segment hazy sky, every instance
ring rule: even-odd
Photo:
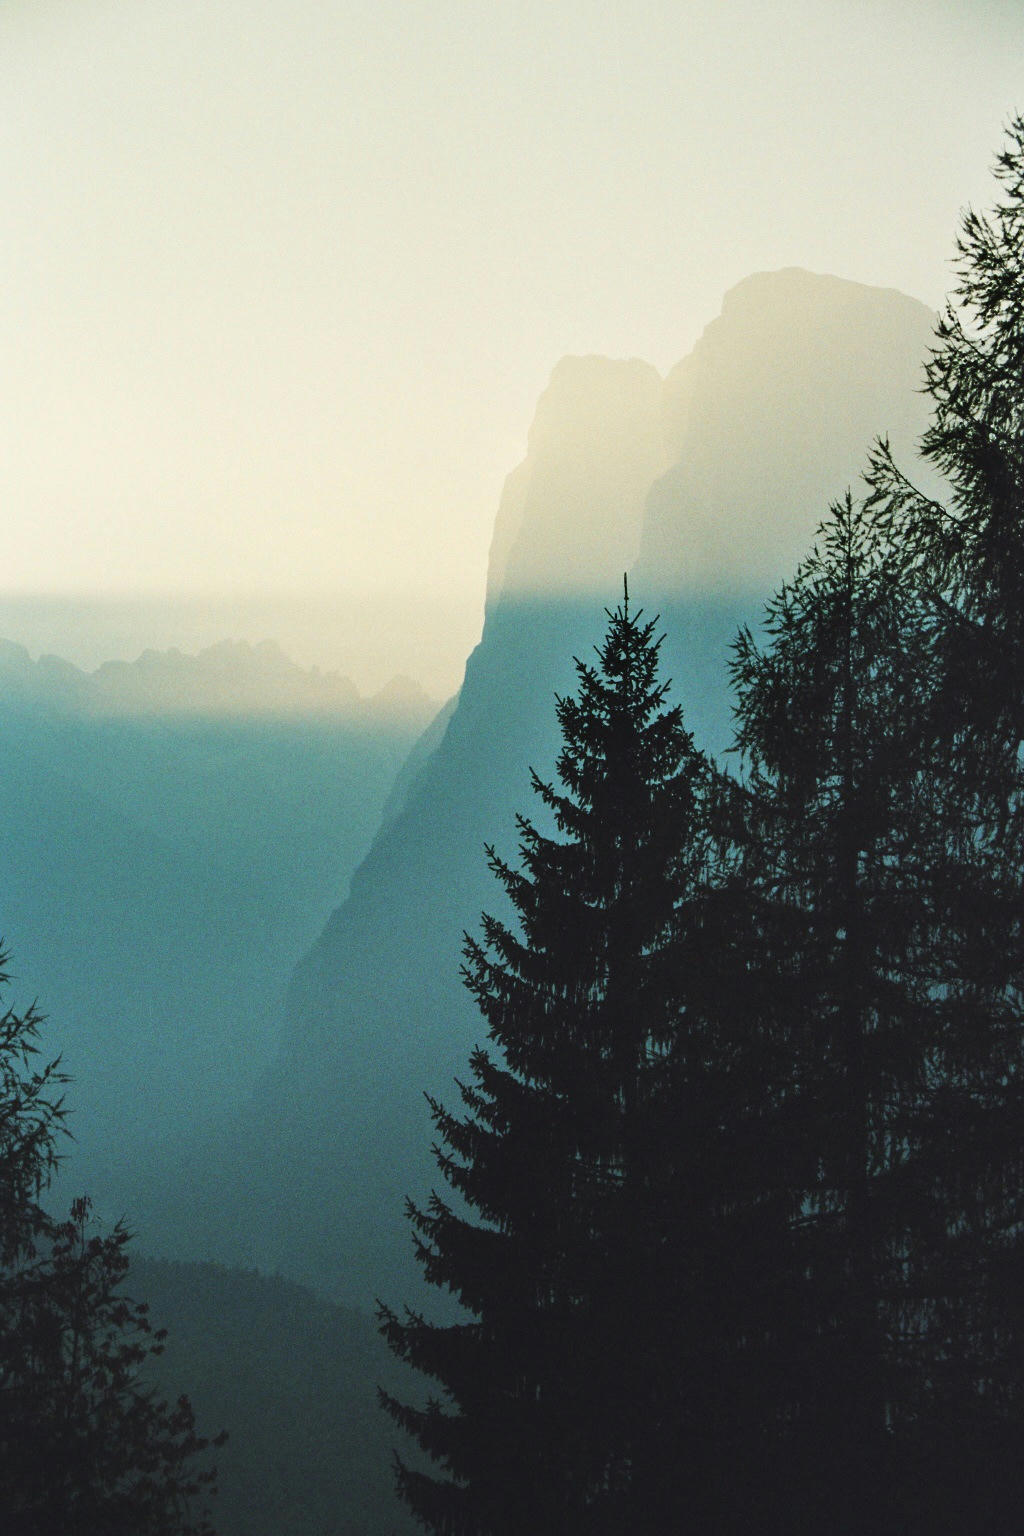
[[[2,0],[0,4],[0,438],[4,592],[370,593],[385,588],[452,608],[454,624],[478,624],[488,543],[503,477],[522,455],[533,406],[557,358],[571,351],[643,356],[667,370],[718,311],[723,291],[751,271],[794,264],[902,289],[937,305],[949,283],[949,259],[959,208],[990,199],[990,165],[1010,113],[1024,102],[1024,9],[1019,0],[741,0],[403,0]]]

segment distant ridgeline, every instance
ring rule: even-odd
[[[165,651],[145,650],[134,662],[108,661],[89,674],[56,656],[46,654],[33,663],[25,647],[0,638],[0,702],[70,709],[92,717],[145,716],[267,716],[271,717],[326,716],[370,722],[397,719],[418,730],[437,708],[416,682],[398,676],[376,695],[364,699],[349,677],[298,667],[273,640],[256,643],[226,640],[190,656],[173,647]]]
[[[733,290],[690,356],[664,380],[646,363],[577,357],[560,362],[538,407],[525,460],[508,478],[496,522],[483,638],[469,659],[458,703],[405,774],[404,793],[292,981],[279,1052],[255,1096],[205,1162],[216,1169],[201,1231],[191,1202],[168,1200],[160,1213],[166,1250],[246,1259],[310,1282],[365,1309],[376,1294],[414,1299],[419,1285],[403,1213],[404,1196],[422,1198],[434,1178],[424,1089],[444,1097],[485,1031],[458,979],[462,933],[502,901],[485,862],[485,843],[514,858],[516,809],[533,809],[528,770],[550,777],[558,743],[553,698],[573,685],[572,657],[589,655],[628,570],[632,603],[663,616],[665,671],[699,741],[721,751],[730,740],[729,646],[739,624],[758,622],[761,604],[807,548],[829,504],[858,482],[874,438],[885,434],[908,466],[927,416],[920,383],[935,316],[901,294],[791,269],[750,278]]]
[[[401,679],[372,699],[361,699],[347,680],[298,669],[275,645],[223,644],[195,656],[148,652],[135,663],[111,663],[88,675],[54,656],[33,660],[22,646],[0,641],[0,729],[3,745],[3,793],[0,797],[0,930],[15,957],[15,1001],[38,999],[50,1019],[45,1042],[75,1077],[68,1184],[90,1193],[105,1212],[145,1225],[150,1174],[171,1167],[174,1180],[199,1129],[238,1105],[273,1054],[286,979],[371,842],[396,774],[437,705]]]

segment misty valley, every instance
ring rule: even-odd
[[[0,1074],[0,1509],[14,1536],[385,1536],[388,1532],[900,1536],[1017,1532],[1024,1481],[1023,909],[1024,123],[1010,131],[995,221],[963,225],[958,321],[891,290],[791,268],[754,274],[731,289],[691,353],[665,376],[644,362],[575,355],[557,363],[496,513],[482,633],[453,699],[434,699],[405,677],[366,697],[343,677],[298,666],[274,640],[156,652],[89,670],[0,641],[0,929],[7,958]]]

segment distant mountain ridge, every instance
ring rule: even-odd
[[[507,479],[496,523],[483,638],[467,663],[464,684],[439,741],[421,756],[341,903],[292,979],[280,1052],[251,1105],[232,1129],[236,1174],[214,1243],[366,1307],[377,1292],[397,1301],[419,1289],[402,1210],[406,1193],[420,1198],[434,1181],[424,1089],[452,1102],[452,1081],[485,1031],[458,979],[461,936],[483,909],[501,911],[501,895],[486,867],[485,842],[514,857],[516,811],[538,812],[528,787],[530,766],[550,777],[558,746],[553,697],[573,687],[573,655],[587,656],[603,630],[603,607],[617,602],[625,569],[636,604],[663,615],[666,669],[698,739],[718,750],[729,744],[728,646],[740,622],[757,623],[763,601],[809,543],[830,502],[857,481],[874,435],[888,432],[906,460],[926,422],[920,377],[935,318],[921,303],[896,293],[791,269],[752,277],[732,291],[690,356],[663,381],[648,364],[585,357],[559,363],[539,404],[526,459]],[[175,1240],[188,1242],[187,1212]]]
[[[303,668],[294,663],[277,643],[225,640],[191,655],[174,648],[163,651],[145,649],[135,661],[108,661],[89,674],[54,655],[44,655],[34,662],[25,646],[0,638],[0,703],[16,700],[73,709],[98,717],[154,715],[189,716],[330,716],[347,719],[402,718],[414,728],[422,728],[439,707],[412,678],[395,677],[377,694],[364,698],[350,679],[338,673]]]

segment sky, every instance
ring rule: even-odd
[[[395,666],[446,692],[480,630],[488,546],[504,477],[523,456],[533,408],[557,360],[569,352],[644,357],[666,372],[718,313],[724,291],[753,271],[796,265],[902,290],[937,306],[951,284],[950,254],[961,208],[991,200],[991,165],[1011,113],[1024,107],[1024,7],[1016,0],[692,0],[1,0],[0,14],[0,634],[92,664],[154,644],[198,644],[271,625],[303,662],[339,665],[370,686]]]

